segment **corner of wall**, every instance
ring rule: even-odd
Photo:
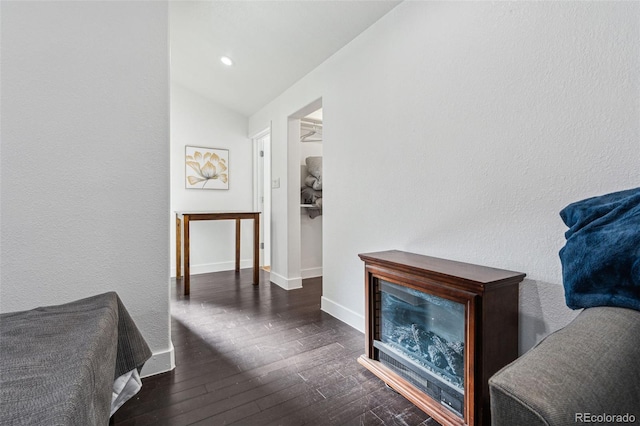
[[[175,368],[175,353],[173,344],[170,341],[170,347],[165,351],[153,353],[150,359],[145,364],[140,374],[142,378],[148,377],[170,371]]]
[[[302,288],[302,279],[301,277],[289,279],[277,274],[272,271],[270,274],[270,281],[275,284],[286,290],[290,290]]]
[[[344,306],[339,304],[334,301],[323,296],[321,299],[321,310],[329,314],[352,327],[361,332],[364,333],[364,328],[365,320],[364,316],[357,313]]]

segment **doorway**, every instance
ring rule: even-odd
[[[307,157],[315,157],[316,163],[309,166],[318,168],[318,160],[321,183],[322,163],[322,106],[322,98],[319,98],[299,110],[288,117],[288,143],[287,148],[289,153],[288,178],[289,184],[297,186],[289,191],[288,200],[289,211],[291,214],[289,244],[289,260],[292,266],[290,274],[298,280],[298,287],[302,285],[302,279],[318,278],[320,283],[323,272],[323,236],[322,227],[323,217],[322,200],[304,199],[310,192],[317,196],[321,197],[320,187],[310,188],[317,191],[302,192],[306,189],[309,168]]]
[[[300,236],[301,240],[300,247],[300,266],[302,279],[319,277],[323,276],[323,248],[322,185],[323,135],[322,108],[314,111],[300,119],[300,183],[301,193]]]
[[[254,209],[261,212],[260,219],[260,258],[259,263],[265,271],[270,271],[271,259],[271,152],[270,129],[267,129],[253,138],[254,144]]]

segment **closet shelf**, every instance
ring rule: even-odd
[[[300,207],[305,208],[313,208],[318,209],[321,207],[319,207],[314,204],[300,204]]]

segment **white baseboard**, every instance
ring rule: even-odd
[[[286,290],[290,290],[295,289],[302,288],[302,278],[298,278],[288,279],[272,271],[270,273],[270,281]]]
[[[224,262],[203,264],[190,264],[190,271],[191,275],[195,275],[214,272],[226,271],[235,270],[235,261]],[[253,259],[248,259],[242,260],[241,258],[240,265],[241,269],[249,268],[253,268]],[[175,265],[171,267],[171,277],[174,278],[176,277],[176,270]]]
[[[364,328],[365,320],[364,316],[357,313],[323,296],[321,299],[321,310],[329,314],[359,331],[364,333]]]
[[[323,271],[322,267],[317,267],[313,268],[310,268],[301,270],[301,278],[303,279],[310,278],[319,277],[323,276]]]
[[[162,373],[173,370],[175,367],[175,354],[172,342],[168,350],[161,352],[153,353],[151,358],[145,363],[140,375],[142,378]]]

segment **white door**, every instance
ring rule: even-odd
[[[260,263],[265,269],[269,270],[270,262],[270,227],[271,221],[270,217],[271,207],[271,171],[270,136],[267,132],[267,134],[256,139],[256,168],[255,172],[257,177],[256,188],[256,208],[261,212],[260,225]]]

